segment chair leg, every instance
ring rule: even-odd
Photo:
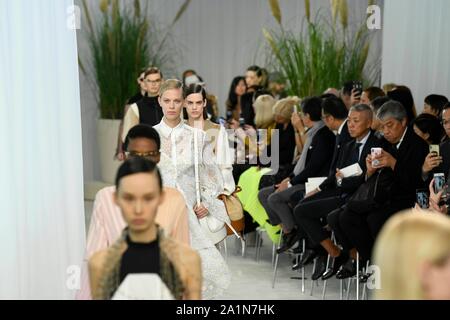
[[[314,281],[311,276],[311,287],[310,296],[313,296],[314,284],[315,281]],[[316,269],[317,263],[317,259],[318,258],[314,259],[314,261],[312,273],[311,275],[314,274],[314,273]]]
[[[350,292],[352,280],[353,280],[352,278],[348,278],[347,293],[346,300],[349,300],[350,296]]]
[[[255,261],[257,261],[258,250],[259,244],[260,231],[258,230],[256,230],[255,245]]]
[[[323,284],[322,299],[323,300],[325,300],[326,291],[327,287],[327,280],[324,280]],[[329,254],[327,258],[326,270],[328,270],[328,269],[330,265],[331,256]]]
[[[273,289],[275,286],[275,282],[277,274],[278,263],[279,259],[279,255],[277,252],[275,259],[275,264],[273,272],[272,287]]]
[[[305,293],[305,266],[302,266],[302,293]],[[303,256],[306,250],[306,243],[305,239],[303,239],[302,244],[302,250],[301,259],[303,259]]]
[[[358,302],[359,298],[359,287],[360,283],[359,274],[359,254],[357,251],[356,271],[356,299]]]

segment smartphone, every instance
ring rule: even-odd
[[[300,112],[299,107],[298,105],[294,105],[293,108],[293,112],[298,114]]]
[[[374,159],[382,153],[382,148],[372,148],[371,151],[372,163],[372,167],[376,168],[377,167],[379,166],[379,160]]]
[[[443,190],[445,185],[445,177],[444,173],[436,173],[438,174],[434,174],[434,191],[436,194]]]
[[[245,125],[245,119],[244,118],[240,118],[239,121],[240,128],[241,126],[243,128]]]
[[[430,148],[430,153],[434,153],[438,156],[440,156],[440,146],[438,145],[430,145],[429,150]]]
[[[226,114],[226,120],[229,121],[232,119],[233,115],[232,111],[227,111]]]
[[[362,81],[354,81],[353,85],[353,89],[356,91],[357,96],[361,96],[363,89],[363,85]]]
[[[429,197],[428,193],[426,189],[419,189],[417,190],[416,191],[416,201],[420,207],[420,208],[424,209],[428,209],[429,207]]]

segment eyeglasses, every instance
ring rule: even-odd
[[[160,155],[160,152],[158,151],[152,151],[144,153],[141,153],[132,151],[130,152],[125,152],[126,157],[129,158],[139,157],[144,158],[148,160],[152,160],[152,158]]]
[[[153,84],[157,84],[161,82],[162,80],[163,79],[159,79],[155,80],[144,80],[148,83]]]

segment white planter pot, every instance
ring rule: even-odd
[[[100,160],[101,172],[102,181],[108,184],[114,184],[114,182],[117,170],[121,163],[120,161],[114,159],[115,152],[117,147],[118,133],[120,124],[120,120],[99,119],[97,122],[97,133],[99,156]]]

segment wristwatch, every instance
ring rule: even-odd
[[[341,187],[342,183],[343,178],[342,180],[342,178],[337,178],[336,182],[338,187]]]

